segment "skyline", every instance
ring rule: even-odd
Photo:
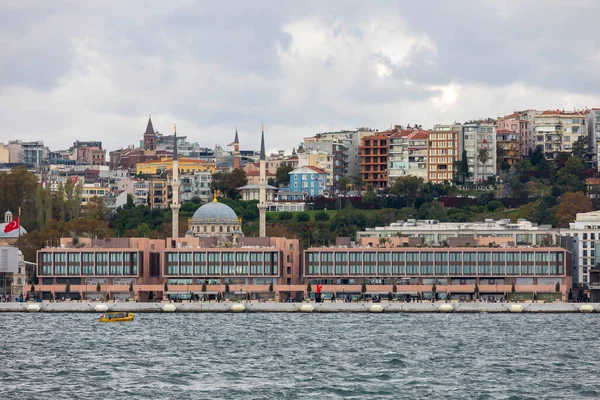
[[[506,115],[518,109],[592,108],[600,106],[600,80],[593,75],[600,65],[600,45],[595,41],[594,18],[600,10],[600,4],[590,1],[533,1],[517,5],[499,1],[424,2],[420,5],[391,1],[365,5],[359,2],[308,2],[300,5],[274,2],[215,4],[188,0],[171,4],[141,2],[89,4],[65,1],[28,4],[2,2],[0,38],[7,50],[0,64],[0,130],[3,140],[41,140],[53,150],[69,148],[75,140],[101,140],[107,151],[139,143],[150,113],[155,129],[167,135],[177,123],[180,134],[206,147],[227,146],[239,130],[241,148],[258,149],[263,122],[268,152],[296,147],[303,137],[321,132],[362,127],[383,130],[394,124],[418,123],[427,128],[440,123]]]

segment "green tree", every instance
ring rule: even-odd
[[[207,281],[205,281],[207,280],[203,281],[201,290],[203,290],[201,291],[205,294],[207,290]]]
[[[587,145],[586,138],[587,140],[587,135],[582,135],[573,143],[572,147],[572,151],[573,157],[575,157],[581,160],[584,159],[587,153]]]
[[[242,168],[238,168],[228,172],[220,172],[213,175],[212,186],[214,190],[218,190],[225,196],[229,198],[235,198],[238,193],[237,189],[246,185],[248,181],[247,178],[246,173]]]
[[[133,281],[130,281],[129,290],[130,293],[133,293],[134,289],[133,285]]]
[[[397,287],[395,283],[394,284],[392,288],[392,292],[394,293],[397,293]]]
[[[319,211],[314,215],[315,221],[328,221],[330,218],[329,214],[327,212],[323,211]]]
[[[35,204],[36,208],[36,225],[38,229],[42,229],[44,226],[46,221],[44,217],[44,193],[41,185],[37,185],[36,192]]]
[[[477,283],[476,282],[474,289],[474,293],[476,297],[479,297],[479,287]]]
[[[513,293],[513,295],[516,291],[515,284],[514,281],[511,285],[511,293]]]
[[[364,295],[367,291],[367,287],[365,282],[363,282],[361,286],[361,296],[365,296]]]
[[[304,212],[301,212],[296,215],[296,220],[299,222],[306,222],[310,221],[310,216],[308,213]]]
[[[556,293],[560,293],[561,288],[560,283],[561,282],[557,282],[555,286],[555,289]]]
[[[230,293],[230,288],[228,280],[226,283],[225,281],[225,293]]]
[[[338,181],[338,187],[340,191],[344,193],[348,191],[349,186],[351,185],[351,181],[349,177],[345,176],[342,176]]]
[[[169,290],[169,288],[167,282],[164,282],[164,293],[166,294]]]
[[[291,212],[285,211],[281,211],[278,216],[278,220],[283,221],[287,220],[291,220],[293,218],[293,214]]]
[[[101,291],[101,285],[99,281],[96,286],[96,290],[99,294]]]
[[[310,294],[312,291],[312,286],[310,282],[309,281],[306,287],[306,290],[309,296],[310,296]]]
[[[354,178],[354,186],[355,186],[357,190],[363,190],[364,186],[364,182],[362,178],[362,176],[360,173],[355,177]]]
[[[431,289],[432,291],[432,295],[434,300],[438,299],[437,298],[436,291],[437,293],[437,286],[435,282],[434,282]]]
[[[376,205],[377,201],[377,196],[372,187],[373,186],[369,186],[366,194],[361,198],[362,203],[371,205],[372,206]]]
[[[269,292],[273,292],[273,282],[270,282],[269,285],[268,290]]]
[[[47,185],[45,191],[44,196],[45,214],[45,218],[46,222],[47,222],[53,219],[53,201],[52,194],[50,190],[50,185]]]
[[[289,173],[294,169],[292,166],[288,165],[281,165],[277,168],[276,173],[276,180],[278,187],[285,186],[283,185],[289,184],[290,180],[290,178]]]
[[[69,295],[71,290],[70,284],[71,283],[67,282],[65,288],[65,292],[67,296]]]
[[[412,176],[408,176],[400,177],[396,179],[390,189],[390,193],[397,197],[406,199],[406,206],[409,207],[414,208],[418,197],[420,192],[424,189],[424,182],[423,178]]]
[[[62,182],[59,182],[58,188],[58,192],[56,194],[56,206],[58,210],[59,218],[60,221],[63,222],[66,220],[65,203],[64,188]]]
[[[463,150],[460,161],[459,177],[461,182],[463,184],[470,178],[472,174],[469,170],[468,159],[466,150]]]

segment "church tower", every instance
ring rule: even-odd
[[[264,124],[262,125],[261,146],[260,152],[259,171],[259,202],[258,206],[259,214],[259,237],[266,237],[266,207],[267,209],[266,200],[266,156],[265,152],[264,131]]]
[[[149,118],[146,131],[143,138],[144,140],[144,150],[147,151],[155,151],[156,149],[156,133],[154,130],[153,125],[151,120],[151,116]]]
[[[172,202],[171,206],[172,212],[172,238],[178,238],[179,234],[179,211],[180,207],[179,200],[179,182],[178,159],[178,151],[176,129],[176,124],[174,127],[174,145],[173,149],[172,172]]]
[[[234,169],[236,169],[240,168],[240,155],[239,144],[238,131],[236,127],[235,138],[233,143],[234,147],[233,155],[234,161]]]

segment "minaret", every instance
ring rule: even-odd
[[[233,153],[234,161],[234,169],[236,169],[240,168],[240,155],[239,144],[238,131],[236,127],[236,129],[234,143],[234,149]]]
[[[172,238],[178,238],[179,232],[179,226],[178,222],[179,218],[179,211],[180,207],[179,200],[179,188],[178,155],[177,143],[176,128],[176,124],[174,127],[174,145],[173,149],[172,170],[172,202],[171,206],[172,212]]]
[[[266,169],[266,157],[265,153],[264,130],[264,123],[262,126],[261,147],[260,151],[259,172],[259,202],[258,206],[259,214],[259,237],[266,237]]]

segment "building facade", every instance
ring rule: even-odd
[[[295,198],[290,200],[301,200],[307,197],[313,197],[322,196],[326,189],[327,173],[324,171],[315,167],[309,166],[304,166],[295,169],[290,172],[290,184],[289,191]]]
[[[504,162],[506,165],[511,166],[517,163],[521,158],[520,144],[523,138],[516,131],[505,129],[498,129],[496,133],[497,157],[497,169],[498,171]]]
[[[545,157],[549,159],[555,159],[560,152],[564,152],[571,153],[573,144],[582,136],[587,138],[588,134],[587,122],[589,111],[585,110],[566,112],[563,110],[549,110],[535,115],[535,146],[543,148]]]
[[[388,181],[388,143],[389,136],[396,132],[392,130],[390,131],[380,132],[375,134],[363,137],[359,149],[362,180],[366,186],[371,186],[375,189],[382,189],[387,187]]]
[[[428,149],[427,168],[427,181],[436,184],[440,184],[445,181],[452,182],[454,175],[454,163],[458,160],[459,144],[460,129],[456,130],[438,130],[430,130],[428,139],[429,143]]]
[[[461,138],[459,144],[459,159],[462,160],[463,149],[468,159],[469,171],[472,176],[468,179],[472,182],[484,182],[496,176],[496,125],[491,121],[474,121],[462,125]]]

